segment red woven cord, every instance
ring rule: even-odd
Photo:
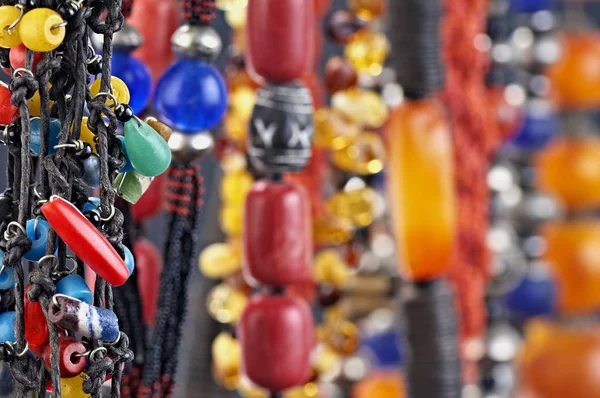
[[[216,17],[215,13],[216,9],[215,0],[180,0],[180,4],[184,21],[191,24],[207,24],[213,21]]]
[[[456,249],[450,271],[450,277],[457,292],[461,326],[460,334],[464,357],[466,343],[483,336],[485,328],[485,317],[484,294],[488,271],[489,258],[485,238],[488,228],[488,217],[489,193],[486,184],[486,174],[491,156],[501,137],[500,129],[496,122],[485,84],[485,77],[488,67],[488,56],[476,49],[473,43],[477,34],[484,32],[486,17],[488,9],[488,0],[446,0],[446,10],[443,23],[444,56],[447,67],[446,89],[444,95],[449,111],[453,132],[456,185],[458,197],[458,225]],[[466,382],[473,383],[477,377],[477,365],[465,358],[464,377]]]

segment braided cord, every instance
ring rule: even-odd
[[[216,18],[215,11],[216,13],[216,7],[215,0],[179,0],[184,22],[191,24],[208,24]]]

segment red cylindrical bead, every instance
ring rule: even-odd
[[[77,376],[83,372],[87,363],[87,357],[78,355],[86,353],[87,349],[80,341],[72,337],[59,337],[59,354],[60,376],[64,378],[69,378]],[[51,348],[49,344],[45,349],[43,358],[45,366],[49,371],[51,368]]]
[[[4,82],[0,82],[0,124],[7,125],[13,122],[18,116],[18,108],[12,105],[10,101],[12,95],[8,87]]]
[[[119,286],[125,283],[129,276],[129,271],[124,261],[98,229],[89,222],[75,206],[58,196],[42,206],[41,209],[48,222],[54,229],[58,235],[81,260],[109,283],[114,286]]]
[[[163,267],[162,260],[162,256],[160,252],[152,242],[147,239],[138,239],[134,245],[134,251],[136,262],[137,281],[142,303],[143,318],[146,325],[154,325],[154,321],[156,313],[159,286],[160,274]]]
[[[29,291],[30,285],[25,288],[24,305],[24,324],[25,328],[24,335],[29,344],[29,349],[35,355],[41,358],[49,338],[48,324],[40,303],[38,302],[32,302],[28,299],[27,292]]]
[[[311,267],[313,251],[312,231],[309,200],[305,190],[301,187],[284,182],[263,181],[254,184],[246,199],[243,235],[244,249],[244,270],[246,276],[264,285],[280,286],[311,281]]]
[[[310,355],[314,344],[313,320],[310,309],[306,303],[301,300],[289,296],[273,295],[256,295],[251,298],[246,307],[238,325],[238,335],[240,339],[242,351],[242,361],[245,372],[249,379],[256,384],[271,391],[278,392],[307,382],[311,375]]]
[[[250,71],[272,83],[283,83],[300,78],[312,65],[312,53],[314,49],[314,5],[312,1],[300,0],[250,0],[248,4],[247,28],[248,66]]]
[[[140,222],[158,215],[162,210],[165,187],[165,179],[164,175],[159,175],[153,179],[148,189],[141,197],[136,204],[132,205],[132,214],[135,221]]]
[[[18,46],[11,49],[9,53],[9,59],[13,69],[25,68],[27,48],[22,44]],[[31,70],[35,72],[37,65],[44,57],[44,53],[34,53],[33,65]]]

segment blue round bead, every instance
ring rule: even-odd
[[[16,317],[16,312],[12,311],[4,312],[4,313],[0,314],[0,343],[8,342],[13,343],[17,340],[16,339],[14,330]]]
[[[39,261],[42,257],[46,255],[46,249],[48,238],[49,224],[44,219],[30,219],[26,223],[26,231],[28,236],[32,241],[32,248],[24,256],[24,258],[30,261]]]
[[[84,182],[93,188],[97,188],[100,183],[100,162],[99,157],[95,155],[92,155],[83,161],[83,168],[84,172],[82,178]]]
[[[100,203],[100,198],[96,197],[88,197],[88,200],[84,206],[82,210],[82,213],[88,211],[99,211]]]
[[[35,154],[39,156],[41,152],[41,119],[37,117],[31,119],[30,130],[30,150]],[[57,150],[54,147],[59,144],[59,135],[61,131],[61,124],[59,120],[54,118],[49,118],[49,126],[50,134],[49,132],[48,153],[51,154],[55,154]]]
[[[396,330],[390,329],[390,330],[377,334],[365,338],[361,344],[363,348],[369,350],[373,355],[373,364],[379,368],[395,368],[401,366],[404,360],[403,351],[401,347],[401,336]]]
[[[130,100],[129,104],[136,114],[140,113],[145,110],[149,103],[152,93],[153,84],[151,72],[147,66],[142,62],[126,52],[114,52],[111,64],[112,74],[122,80],[128,87],[130,94]]]
[[[93,301],[93,295],[91,291],[85,281],[81,276],[76,274],[72,274],[67,276],[59,281],[56,286],[56,293],[65,295],[76,299],[84,302],[91,305]]]
[[[123,136],[117,136],[121,143],[121,149],[125,157],[126,161],[125,165],[121,170],[120,168],[119,173],[124,173],[132,171],[134,171],[134,168],[128,156],[125,141],[125,137]]]
[[[546,146],[557,134],[560,127],[560,121],[556,114],[548,111],[543,113],[528,113],[520,129],[510,142],[509,145],[526,150],[539,150]]]
[[[125,256],[124,261],[129,271],[129,276],[133,273],[135,265],[135,262],[134,257],[131,251],[127,246],[123,245],[124,252]]]
[[[196,60],[183,59],[176,62],[166,71],[157,84],[154,101],[154,107],[160,119],[174,129],[186,133],[195,133],[212,128],[220,122],[227,108],[227,88],[224,80],[220,72],[210,64]]]
[[[557,293],[557,288],[555,282],[547,275],[526,275],[515,288],[504,296],[504,302],[508,310],[516,316],[526,318],[537,316],[547,316],[555,313],[555,309]]]
[[[12,288],[15,285],[14,268],[5,266],[2,273],[0,275],[0,290],[4,290]],[[5,255],[4,251],[0,250],[0,268],[2,268],[2,261]]]
[[[549,10],[554,8],[556,4],[556,0],[511,0],[510,3],[512,11],[519,13],[532,13],[543,10]]]

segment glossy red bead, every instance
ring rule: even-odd
[[[273,295],[256,295],[251,298],[246,307],[238,325],[238,334],[241,343],[243,367],[248,378],[257,385],[271,391],[277,392],[306,383],[311,375],[310,355],[314,344],[313,321],[309,306],[301,300],[289,296]]]
[[[147,239],[140,239],[135,242],[134,251],[136,262],[137,283],[141,298],[142,304],[143,318],[146,325],[154,325],[154,321],[157,308],[157,303],[160,274],[163,268],[162,255],[153,243]]]
[[[48,222],[60,237],[74,253],[98,275],[114,286],[119,286],[125,283],[129,276],[129,271],[124,261],[99,230],[86,219],[78,209],[64,199],[58,197],[40,207]]]
[[[160,175],[155,177],[147,191],[143,194],[136,204],[132,205],[132,213],[135,221],[140,222],[157,216],[162,210],[165,187],[165,179],[164,175]]]
[[[272,83],[281,83],[290,81],[300,78],[312,65],[314,46],[314,5],[312,1],[300,0],[249,0],[246,31],[247,35],[248,59],[249,70],[253,73]]]
[[[87,350],[85,346],[78,340],[72,337],[59,337],[59,353],[60,375],[63,378],[69,378],[77,376],[83,372],[87,364],[87,357],[83,356],[78,356],[78,354],[84,354]],[[43,358],[45,366],[49,371],[51,368],[51,348],[49,344],[45,349]]]
[[[12,105],[10,101],[12,95],[8,87],[4,82],[0,82],[0,124],[6,125],[12,123],[18,116],[18,108]]]
[[[253,280],[263,285],[280,286],[311,281],[311,266],[313,254],[312,228],[311,223],[309,198],[305,190],[301,187],[284,182],[263,181],[256,182],[247,196],[245,206],[245,216],[243,232],[244,258],[244,271],[249,280]]]
[[[27,48],[22,44],[9,50],[9,58],[11,65],[13,69],[24,68],[25,66]],[[44,58],[44,53],[34,53],[33,66],[31,70],[35,71],[38,63]]]
[[[38,302],[32,302],[28,299],[27,292],[29,291],[30,285],[25,288],[24,307],[24,322],[25,330],[24,335],[29,344],[29,348],[32,353],[41,358],[45,348],[48,343],[49,333],[48,328],[48,324],[40,303]]]

